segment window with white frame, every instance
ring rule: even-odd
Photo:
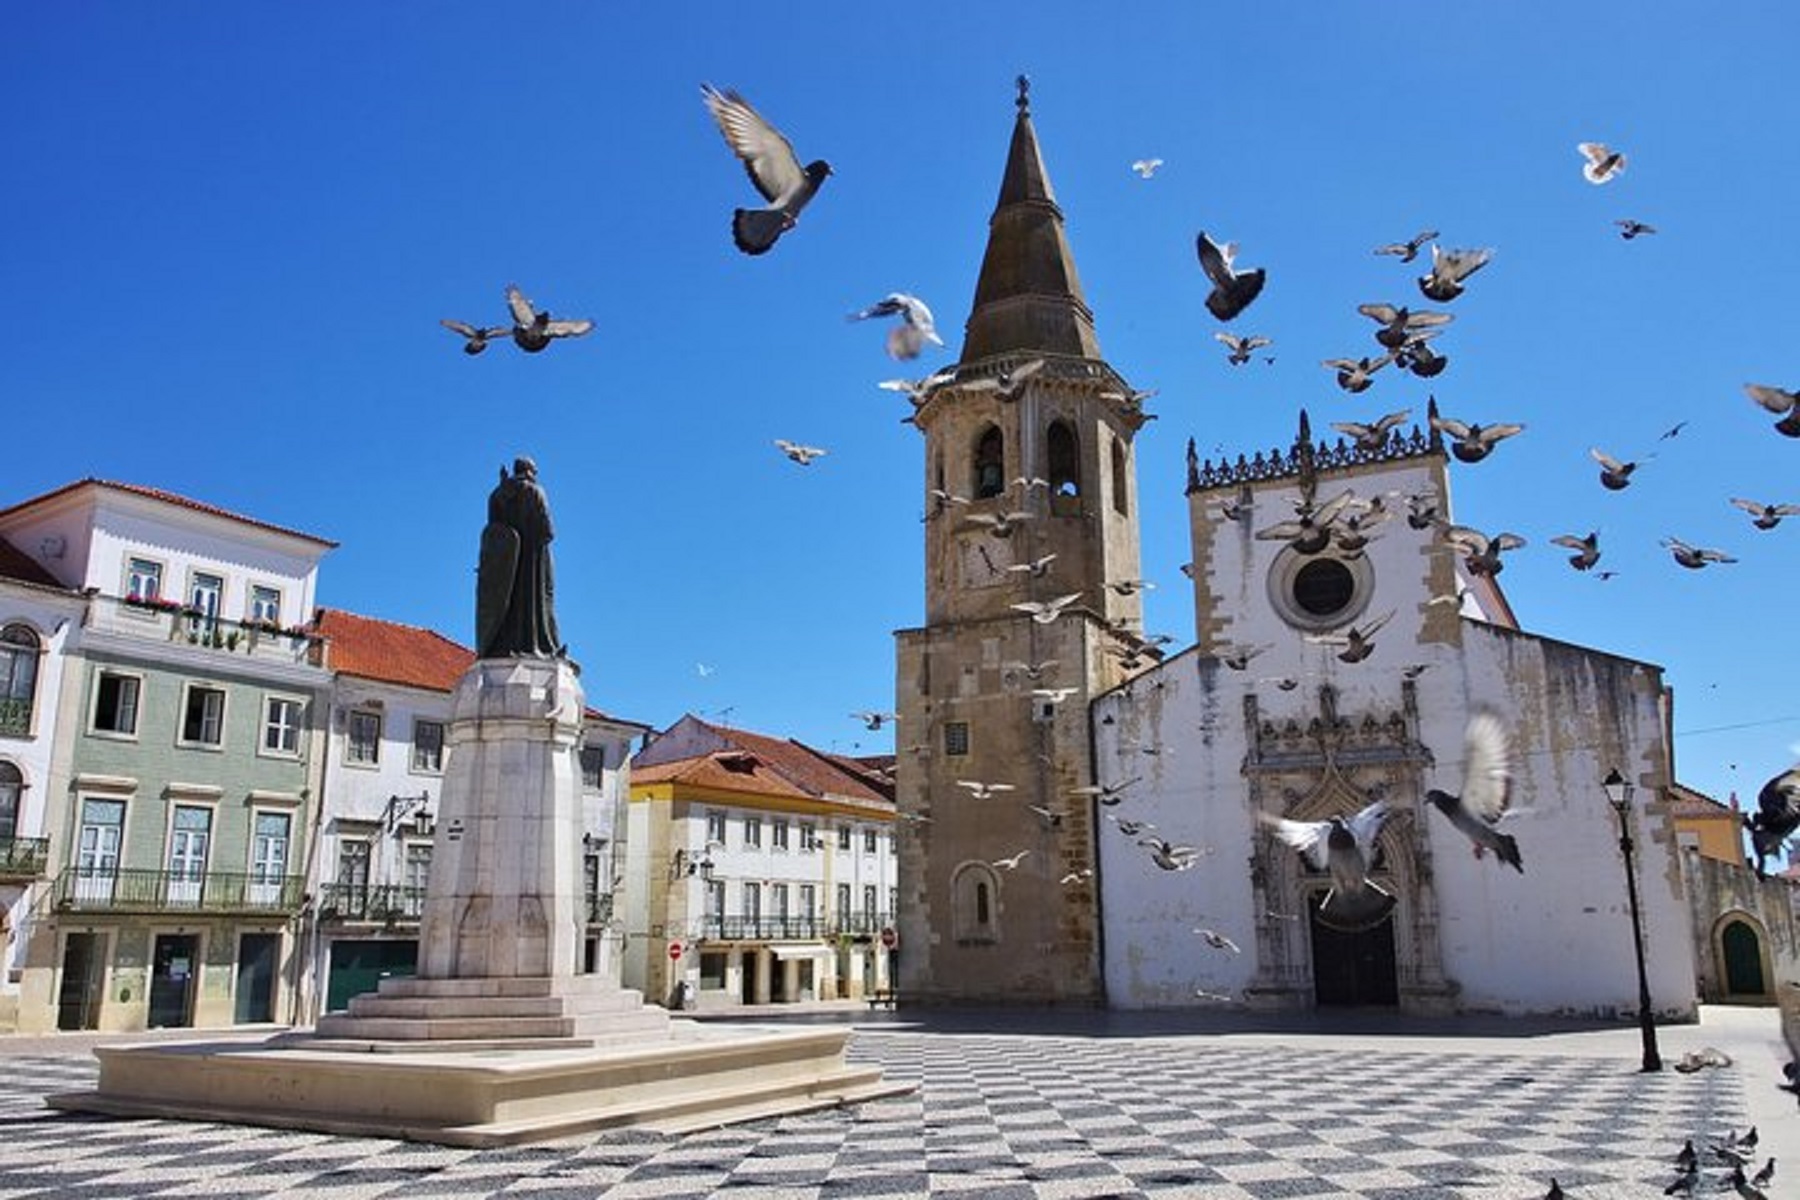
[[[368,888],[372,855],[372,847],[370,841],[360,838],[347,838],[339,840],[337,868],[335,883],[341,888],[354,894]]]
[[[78,838],[77,871],[80,876],[111,876],[117,872],[125,808],[123,800],[83,799],[81,817],[81,826]]]
[[[414,720],[411,769],[416,772],[437,773],[442,772],[445,728],[443,722],[421,719]]]
[[[428,885],[433,846],[429,841],[408,841],[405,847],[403,869],[403,885],[410,896],[422,898]]]
[[[816,850],[818,845],[817,827],[814,822],[804,821],[799,823],[799,847],[802,853],[810,853]]]
[[[216,631],[225,585],[224,577],[204,572],[195,572],[191,577],[189,591],[189,606],[194,612],[189,619],[189,632],[208,637]]]
[[[772,917],[779,921],[785,921],[789,915],[788,905],[789,897],[789,891],[787,883],[772,883],[770,887],[770,905]]]
[[[226,700],[225,689],[205,684],[189,683],[185,690],[180,742],[185,745],[217,748],[222,746]]]
[[[259,624],[279,625],[281,620],[281,593],[278,589],[264,585],[252,585],[250,589],[248,611],[250,621]]]
[[[839,825],[837,831],[838,849],[846,852],[853,849],[853,829],[849,824]]]
[[[12,734],[22,736],[30,733],[34,706],[40,642],[35,631],[24,624],[11,624],[0,629],[0,735]]]
[[[103,669],[97,675],[91,726],[94,732],[122,736],[135,736],[137,732],[141,680],[136,676]]]
[[[707,840],[721,845],[725,844],[726,832],[726,815],[723,811],[711,810],[707,814]]]
[[[362,765],[378,765],[382,722],[380,714],[364,710],[353,710],[348,714],[347,728],[346,761],[351,764]]]
[[[210,840],[213,813],[210,807],[179,805],[174,810],[170,834],[168,867],[173,881],[197,882],[204,876]]]
[[[743,847],[748,848],[758,848],[761,844],[761,835],[762,823],[760,818],[747,816],[743,819]]]
[[[606,758],[604,747],[584,747],[580,750],[578,758],[582,785],[585,790],[597,791],[602,789]]]
[[[280,883],[285,876],[289,854],[292,817],[286,812],[259,811],[255,814],[250,868],[253,881],[259,883]]]
[[[724,880],[716,879],[705,884],[705,917],[710,920],[718,920],[724,917],[726,885]]]
[[[0,761],[0,839],[9,839],[17,836],[23,786],[23,775],[19,768],[10,762]]]
[[[774,850],[786,851],[789,847],[789,822],[783,818],[774,818],[771,822],[771,845]]]
[[[749,922],[754,923],[760,920],[761,912],[761,883],[745,881],[742,886],[742,917]]]
[[[130,600],[153,601],[161,598],[163,568],[161,562],[133,556],[127,560],[126,597]]]
[[[877,830],[872,828],[864,830],[864,854],[877,854],[879,846],[879,835]]]
[[[297,755],[304,710],[303,702],[293,697],[267,696],[265,702],[261,747],[264,752],[280,755]]]
[[[799,884],[798,889],[798,901],[796,913],[799,917],[810,920],[817,915],[817,899],[816,886],[812,884]]]

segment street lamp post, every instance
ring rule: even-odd
[[[1624,860],[1632,922],[1639,994],[1639,1021],[1642,1043],[1642,1072],[1660,1071],[1663,1064],[1658,1050],[1645,962],[1641,917],[1633,861],[1633,846],[1629,821],[1634,788],[1614,767],[1602,782],[1602,788],[1619,818],[1621,835],[1619,843]]]

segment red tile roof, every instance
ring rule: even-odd
[[[88,477],[68,484],[0,511],[0,518],[86,486],[92,486],[120,491],[214,516],[225,518],[258,528],[309,541],[328,548],[335,548],[339,543],[310,534],[253,518],[159,489],[139,485]]]
[[[473,651],[435,632],[339,610],[320,608],[312,628],[327,640],[326,665],[335,672],[378,681],[448,692],[453,690],[458,679],[477,658]]]
[[[1732,810],[1722,803],[1685,785],[1677,783],[1670,786],[1670,811],[1674,816],[1696,818],[1734,818]]]
[[[632,786],[673,782],[772,797],[826,799],[891,811],[894,803],[892,791],[866,763],[816,750],[797,741],[712,724],[688,715],[677,725],[703,730],[721,745],[709,752],[647,765],[634,761],[631,774]]]
[[[0,536],[0,577],[8,578],[31,584],[69,590],[43,567],[33,559],[4,538]]]

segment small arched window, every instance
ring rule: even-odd
[[[993,869],[987,863],[978,861],[965,864],[953,875],[952,890],[953,934],[958,943],[999,941],[997,913],[998,880]]]
[[[1112,506],[1120,516],[1129,516],[1128,477],[1126,452],[1123,441],[1115,438],[1111,446]]]
[[[26,735],[30,731],[40,644],[37,634],[24,624],[10,624],[0,630],[0,734]]]
[[[20,804],[23,787],[23,777],[18,767],[9,762],[0,761],[0,840],[10,840],[17,837]]]
[[[1046,478],[1052,496],[1078,496],[1081,491],[1078,445],[1074,431],[1066,421],[1056,420],[1049,425],[1046,436]]]
[[[990,903],[988,885],[984,882],[977,882],[975,891],[976,913],[976,920],[979,925],[990,925]]]
[[[996,426],[988,426],[980,436],[975,446],[974,461],[973,499],[984,499],[1000,495],[1005,489],[1004,464],[1004,436]]]

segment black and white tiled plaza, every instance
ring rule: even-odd
[[[1674,1177],[1670,1157],[1684,1138],[1718,1138],[1749,1123],[1744,1090],[1768,1082],[1739,1064],[1691,1073],[1640,1074],[1609,1032],[1605,1052],[1585,1053],[1580,1036],[1543,1043],[1443,1036],[1432,1039],[1168,1031],[1161,1023],[1050,1026],[1010,1033],[1004,1020],[917,1023],[901,1019],[858,1026],[850,1056],[883,1064],[889,1078],[918,1084],[913,1093],[880,1102],[674,1137],[625,1130],[502,1150],[473,1150],[237,1126],[69,1115],[44,1108],[42,1096],[92,1086],[92,1056],[0,1044],[0,1200],[168,1196],[624,1198],[722,1195],[738,1199],[969,1195],[985,1200],[1153,1196],[1359,1200],[1543,1196],[1554,1176],[1571,1198],[1657,1196]],[[1765,1129],[1765,1148],[1795,1131]]]

